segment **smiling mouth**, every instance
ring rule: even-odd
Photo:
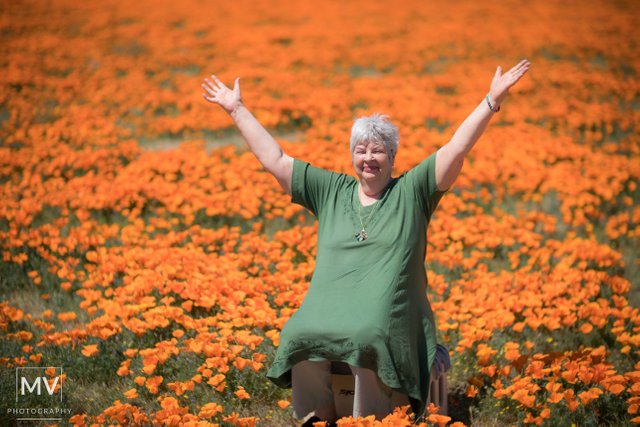
[[[363,169],[365,171],[370,172],[375,170],[379,170],[379,167],[371,166],[367,166],[365,165]]]

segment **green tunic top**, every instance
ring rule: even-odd
[[[380,200],[369,206],[361,206],[357,193],[358,181],[347,174],[330,172],[294,158],[292,181],[292,201],[309,209],[319,219],[316,265],[308,291],[302,304],[283,327],[274,361],[266,375],[279,387],[291,387],[291,367],[302,360],[332,360],[374,370],[385,384],[408,396],[415,414],[421,415],[426,406],[431,367],[436,353],[436,331],[433,313],[426,296],[427,280],[425,265],[427,224],[444,192],[437,190],[435,178],[435,152],[419,164],[397,178],[393,178]],[[375,209],[365,228],[369,238],[359,242],[355,236],[361,229],[358,209],[363,220]]]

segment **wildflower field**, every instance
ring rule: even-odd
[[[532,68],[512,91],[465,162],[462,173],[433,216],[428,234],[429,298],[436,314],[439,339],[451,352],[449,418],[433,414],[421,425],[507,425],[588,426],[640,424],[640,188],[640,30],[634,1],[504,1],[290,2],[281,0],[195,1],[2,1],[0,25],[0,425],[15,425],[16,367],[63,367],[64,407],[71,410],[57,425],[166,425],[289,426],[293,422],[289,390],[279,389],[265,377],[283,325],[302,302],[314,267],[317,221],[288,197],[247,148],[224,110],[203,100],[200,83],[213,72],[229,85],[240,76],[245,104],[291,156],[328,169],[353,174],[348,142],[353,118],[375,112],[387,113],[401,131],[394,177],[409,169],[447,142],[462,121],[484,97],[498,65],[506,69],[526,57]],[[337,426],[410,426],[406,407],[383,420],[343,418]]]

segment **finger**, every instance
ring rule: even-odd
[[[513,72],[514,72],[518,70],[523,67],[526,63],[526,60],[522,60],[515,65],[508,71]]]
[[[217,86],[212,82],[209,79],[205,78],[205,82],[207,87],[213,90],[217,90]]]
[[[211,88],[203,84],[202,86],[205,91],[211,96],[214,97],[216,96],[216,92]]]
[[[513,83],[511,84],[513,84],[522,78],[524,74],[528,71],[528,68],[522,68],[518,73],[514,74],[512,79]]]
[[[514,66],[512,70],[516,71],[520,71],[520,70],[529,66],[530,64],[530,62],[528,60],[524,59],[523,60],[519,62],[516,66]]]
[[[522,68],[522,64],[517,64],[517,65],[511,68],[508,72],[510,74],[514,74],[518,73],[521,69]]]
[[[221,89],[226,87],[216,76],[212,74],[212,77],[216,83],[219,88],[221,88]]]
[[[239,83],[240,79],[238,76],[235,80],[234,85],[234,92],[239,92],[240,90],[240,88]]]
[[[519,77],[521,76],[529,70],[529,67],[523,67],[511,72],[511,75],[515,77]]]
[[[529,64],[526,64],[518,70],[517,74],[520,76],[524,75],[529,69]]]

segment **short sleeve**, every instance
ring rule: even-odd
[[[437,187],[435,174],[436,156],[435,152],[406,173],[407,183],[414,189],[415,195],[423,206],[426,217],[430,218],[437,206],[440,200],[447,191],[440,191]]]
[[[294,158],[292,181],[292,202],[303,206],[308,209],[318,218],[320,211],[326,204],[330,197],[334,197],[342,174],[340,174],[315,167],[309,163]]]

